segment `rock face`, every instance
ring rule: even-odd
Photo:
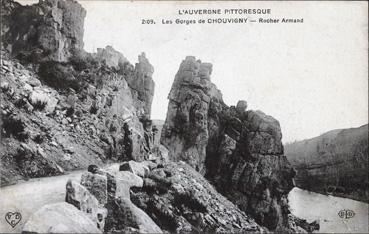
[[[81,210],[101,231],[109,233],[115,232],[142,233],[162,233],[162,231],[150,217],[143,211],[131,202],[130,197],[130,189],[134,187],[137,188],[144,186],[141,178],[128,171],[119,171],[120,165],[112,166],[104,170],[94,166],[96,173],[86,172],[81,175],[81,185],[73,181],[68,181],[66,187],[66,201]],[[145,167],[145,163],[136,163],[136,168],[141,168]],[[51,226],[53,229],[55,224]]]
[[[154,142],[154,146],[158,146],[160,143],[161,134],[163,126],[165,121],[163,120],[159,120],[155,119],[151,121],[153,121],[153,134]]]
[[[357,128],[334,130],[323,134],[317,137],[285,145],[285,152],[288,159],[297,171],[296,180],[296,186],[309,190],[326,194],[331,194],[338,196],[346,197],[366,202],[369,200],[368,182],[368,124]]]
[[[4,47],[10,49],[13,55],[19,55],[19,53],[31,53],[35,56],[42,56],[42,59],[49,59],[54,61],[65,62],[72,55],[73,51],[83,49],[83,28],[86,11],[76,1],[70,0],[65,1],[61,0],[45,0],[31,6],[18,6],[12,11],[9,22],[10,25],[4,36]]]
[[[134,161],[130,161],[122,163],[119,169],[121,171],[128,171],[134,174],[143,178],[146,177],[149,171],[149,168],[146,166],[141,164]]]
[[[204,233],[237,232],[265,232],[266,230],[258,225],[253,219],[248,216],[215,190],[202,176],[184,162],[172,162],[153,169],[147,178],[144,179],[144,185],[142,189],[134,189],[131,195],[131,199],[136,205],[147,213],[160,227],[164,231],[171,233]]]
[[[124,66],[125,63],[129,63],[127,59],[123,56],[123,54],[117,51],[111,46],[107,46],[104,48],[98,48],[97,51],[96,55],[97,59],[103,61],[107,66],[112,67],[119,69],[119,66]]]
[[[1,35],[5,35],[9,30],[9,29],[11,22],[11,15],[15,8],[17,8],[21,6],[20,4],[14,1],[10,0],[8,1],[2,1],[1,7],[2,23],[1,31]]]
[[[193,57],[188,57],[182,62],[176,76],[169,97],[169,103],[167,115],[161,137],[161,143],[168,148],[170,158],[175,161],[183,160],[209,179],[215,185],[217,189],[241,209],[255,217],[256,221],[272,230],[279,230],[288,227],[288,213],[287,194],[292,189],[294,172],[283,153],[283,147],[281,141],[282,136],[279,123],[272,117],[266,115],[260,111],[246,111],[247,105],[245,101],[238,102],[237,107],[225,105],[220,92],[210,80],[212,68],[211,64],[201,62]]]
[[[93,222],[97,224],[97,228],[103,231],[105,225],[104,221],[107,214],[107,210],[99,206],[99,203],[95,196],[94,196],[83,186],[74,181],[68,180],[66,187],[66,196],[65,201],[73,205],[78,209],[85,213]]]
[[[95,223],[91,220],[81,211],[72,205],[64,202],[46,205],[39,210],[31,216],[25,225],[22,233],[101,233],[101,231],[96,227]]]
[[[5,31],[2,42],[1,81],[2,136],[0,157],[2,162],[0,169],[2,185],[13,183],[20,179],[61,174],[68,170],[86,167],[91,164],[101,165],[108,160],[118,161],[129,160],[142,161],[153,156],[153,134],[149,117],[154,89],[154,83],[152,79],[153,68],[144,54],[139,56],[139,62],[134,66],[124,59],[123,55],[108,46],[96,54],[91,54],[83,51],[83,22],[86,12],[77,2],[69,0],[48,0],[29,6],[23,6],[10,0],[4,0],[1,5],[4,15],[1,28]],[[144,82],[145,86],[140,85]]]
[[[128,199],[117,199],[112,202],[108,204],[108,210],[110,211],[108,214],[106,228],[110,232],[119,231],[117,232],[132,233],[130,232],[137,233],[162,233],[162,231],[158,225],[143,211],[135,205]]]
[[[193,57],[188,56],[182,63],[176,75],[172,88],[168,97],[169,101],[167,116],[162,132],[161,139],[161,143],[168,148],[170,156],[173,160],[184,160],[197,170],[204,174],[205,170],[206,147],[209,139],[208,124],[208,115],[210,103],[212,96],[218,101],[222,101],[220,93],[210,81],[209,77],[212,68],[210,64],[202,63]]]
[[[154,70],[153,66],[151,65],[146,57],[145,53],[138,56],[138,61],[135,65],[134,71],[135,75],[128,77],[127,81],[129,86],[134,90],[133,95],[136,96],[137,94],[137,98],[145,103],[144,107],[144,111],[147,118],[150,118],[151,110],[151,106],[154,94],[155,84],[152,77]]]

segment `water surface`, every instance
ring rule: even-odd
[[[326,233],[368,233],[368,203],[361,202],[346,198],[337,197],[329,195],[324,195],[317,193],[308,191],[295,187],[289,194],[288,198],[292,213],[298,217],[305,219],[310,222],[316,220],[320,220],[320,228],[319,232]],[[338,216],[339,211],[344,209],[355,211],[355,216],[349,219],[341,218]]]

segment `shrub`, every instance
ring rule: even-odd
[[[79,91],[81,87],[82,84],[75,77],[76,73],[72,66],[71,66],[67,64],[50,61],[41,64],[39,70],[39,75],[42,81],[43,81],[48,85],[56,89],[65,89],[72,88],[77,91]]]
[[[86,69],[96,67],[99,65],[99,61],[90,53],[88,53],[84,51],[74,51],[73,54],[69,60],[70,64],[78,71],[82,71]]]
[[[5,82],[2,82],[1,85],[1,91],[4,93],[8,93],[6,92],[10,91],[11,87],[10,89],[9,83]]]
[[[43,100],[36,100],[33,104],[32,102],[32,106],[33,106],[35,110],[39,110],[40,111],[44,110],[47,104],[47,101]]]
[[[4,137],[8,137],[13,136],[19,140],[22,141],[26,141],[24,140],[28,139],[29,135],[26,131],[25,133],[25,125],[22,121],[21,119],[15,118],[15,117],[11,115],[12,116],[3,116],[3,120],[2,118],[3,123]]]

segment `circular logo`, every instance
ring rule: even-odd
[[[338,213],[338,215],[340,218],[347,219],[353,218],[355,216],[355,212],[353,210],[343,209],[345,210],[340,210]]]

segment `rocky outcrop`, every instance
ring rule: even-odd
[[[285,152],[288,159],[295,168],[297,172],[296,179],[296,186],[312,191],[339,196],[346,197],[366,202],[369,200],[368,182],[368,124],[357,128],[334,130],[323,134],[314,138],[296,142],[285,145]]]
[[[142,210],[135,205],[128,199],[117,199],[108,204],[108,210],[110,211],[108,215],[107,220],[106,230],[109,230],[109,232],[138,233],[162,233],[162,231],[158,225]]]
[[[169,158],[175,161],[183,160],[202,174],[212,182],[220,192],[237,205],[242,210],[255,217],[257,222],[272,230],[282,230],[288,227],[288,213],[287,195],[293,186],[292,179],[294,175],[293,170],[283,153],[283,147],[281,141],[282,136],[279,123],[272,117],[266,115],[260,111],[247,111],[247,101],[238,102],[237,107],[229,107],[223,102],[221,93],[210,80],[213,65],[199,61],[189,55],[182,63],[176,75],[169,97],[169,105],[166,120],[162,131],[161,142],[169,151]]]
[[[73,205],[80,210],[86,214],[96,225],[100,230],[104,230],[105,223],[104,223],[107,213],[105,208],[99,206],[99,202],[85,187],[74,181],[69,180],[66,185],[66,196],[65,201]]]
[[[202,63],[193,57],[188,56],[182,63],[176,75],[172,88],[168,97],[169,101],[166,121],[163,127],[161,138],[161,143],[168,148],[171,159],[176,160],[183,160],[200,172],[204,175],[205,169],[206,148],[209,140],[208,123],[208,113],[212,96],[216,100],[222,103],[220,92],[216,89],[215,85],[211,83],[209,77],[212,68],[210,64]]]
[[[236,232],[263,232],[267,231],[253,220],[228,200],[217,192],[200,174],[183,162],[171,162],[154,168],[144,180],[144,185],[142,189],[134,189],[131,194],[131,201],[147,213],[160,227],[164,231],[171,233],[213,233]]]
[[[119,67],[121,67],[125,65],[125,63],[129,63],[129,61],[125,58],[123,54],[118,51],[117,51],[111,46],[107,46],[104,48],[99,48],[97,49],[96,58],[106,64],[107,66],[112,67],[119,69]]]
[[[108,69],[103,71],[97,67],[90,67],[90,72],[80,71],[70,65],[79,78],[81,83],[76,86],[80,89],[78,93],[71,88],[59,90],[44,81],[44,74],[31,68],[26,67],[14,60],[7,59],[6,53],[2,61],[1,105],[3,126],[2,133],[2,148],[1,157],[2,161],[1,172],[2,183],[6,184],[21,178],[37,177],[53,175],[72,169],[86,167],[90,164],[101,164],[107,160],[133,160],[141,161],[148,157],[151,153],[152,144],[150,145],[152,135],[149,128],[145,128],[139,118],[139,114],[136,106],[144,103],[134,98],[124,76]],[[69,77],[74,73],[66,73],[64,77]],[[46,73],[48,77],[55,73]]]
[[[113,232],[122,232],[157,233],[161,233],[161,230],[147,214],[132,203],[130,199],[130,188],[139,188],[143,186],[142,178],[128,171],[119,171],[121,165],[114,165],[105,169],[102,169],[92,164],[87,172],[82,173],[80,185],[74,181],[68,181],[66,187],[66,202],[70,203],[83,212],[101,231],[110,233]],[[136,163],[136,168],[141,168],[146,167],[144,163]]]
[[[61,62],[66,62],[73,52],[83,49],[83,31],[84,20],[86,13],[82,6],[75,1],[71,0],[46,0],[30,6],[19,6],[14,8],[4,24],[6,28],[3,39],[4,47],[11,51],[14,56],[22,55],[30,56],[34,59],[39,60],[51,60]]]
[[[1,17],[2,22],[2,26],[0,30],[2,36],[6,34],[9,31],[11,22],[12,22],[11,16],[13,11],[17,8],[21,6],[22,5],[12,0],[7,0],[9,1],[2,1],[0,6],[1,10],[1,14],[2,18]]]
[[[134,161],[129,161],[127,162],[123,162],[125,163],[121,164],[119,170],[122,171],[128,171],[134,174],[143,178],[146,177],[149,172],[149,167],[146,166],[141,164]]]
[[[68,170],[86,167],[91,164],[101,165],[108,160],[118,161],[129,160],[141,161],[156,156],[153,152],[153,134],[149,117],[154,87],[152,77],[153,69],[145,56],[140,54],[136,68],[124,59],[123,55],[108,46],[96,54],[91,54],[83,51],[83,20],[86,12],[77,2],[70,0],[49,0],[28,6],[22,6],[10,0],[4,0],[1,5],[4,15],[2,27],[5,33],[2,41],[1,82],[2,137],[0,154],[2,163],[0,167],[2,185],[13,183],[20,179],[61,174]],[[139,86],[145,80],[147,86]],[[118,60],[118,67],[114,66]]]
[[[122,165],[116,165],[103,169],[93,166],[95,170],[90,170],[82,175],[80,184],[73,181],[68,181],[66,187],[66,201],[82,211],[84,216],[88,217],[97,227],[105,233],[119,232],[130,233],[149,233],[218,232],[255,232],[262,233],[268,230],[260,226],[251,218],[215,190],[202,175],[198,173],[184,162],[155,163],[151,161],[136,163],[136,167],[149,168],[141,184],[137,184],[134,173],[127,171],[119,171]],[[50,228],[55,228],[56,223],[51,223]],[[124,194],[119,188],[126,188]],[[97,180],[104,181],[106,182],[96,183]]]
[[[128,85],[134,90],[132,95],[145,103],[144,107],[144,111],[146,118],[150,118],[151,112],[151,106],[154,94],[155,84],[152,77],[154,70],[153,66],[151,65],[146,57],[145,53],[138,56],[138,63],[135,64],[134,72],[134,76],[129,76],[127,79]]]
[[[101,233],[101,231],[96,227],[95,223],[91,220],[81,211],[72,205],[64,202],[60,203],[57,203],[44,206],[32,215],[26,223],[23,228],[23,233]]]

